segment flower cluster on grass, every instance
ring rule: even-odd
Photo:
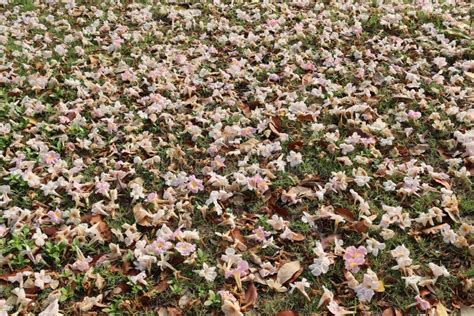
[[[179,315],[218,314],[235,315],[312,314],[445,314],[472,302],[473,271],[467,264],[474,254],[474,189],[474,44],[472,36],[472,5],[467,1],[310,1],[166,1],[0,0],[0,315],[140,314]]]

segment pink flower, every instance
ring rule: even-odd
[[[259,242],[261,242],[265,240],[268,235],[270,235],[269,233],[265,231],[263,227],[260,226],[254,230],[252,235],[248,236],[251,238]]]
[[[416,120],[417,120],[421,117],[421,113],[417,111],[415,111],[409,110],[407,114],[408,118],[415,121]]]
[[[240,260],[237,264],[237,267],[233,269],[227,270],[225,273],[225,277],[227,278],[233,276],[238,276],[242,277],[248,274],[249,266],[248,262],[244,260]]]
[[[178,252],[182,255],[184,256],[188,256],[193,253],[196,249],[196,246],[190,243],[186,242],[178,242],[175,247]]]
[[[248,185],[249,189],[254,190],[255,190],[260,193],[263,193],[268,190],[268,185],[266,181],[258,174],[248,179]]]
[[[81,272],[84,272],[88,270],[90,266],[89,263],[92,262],[93,259],[89,256],[86,258],[83,257],[78,259],[73,263],[72,268]]]
[[[225,163],[225,158],[224,158],[219,155],[214,158],[215,159],[211,162],[211,166],[214,170],[219,169],[225,167],[224,161]]]
[[[135,81],[136,79],[136,77],[133,71],[127,70],[121,74],[121,79],[124,81]]]
[[[60,158],[60,155],[57,153],[53,151],[49,151],[45,153],[42,156],[43,161],[48,165],[52,165],[58,162]]]
[[[101,182],[97,182],[95,186],[96,190],[96,193],[98,193],[106,196],[107,195],[110,188],[110,184],[108,182],[102,181]]]
[[[149,193],[146,200],[147,200],[148,203],[153,203],[157,201],[158,199],[159,198],[157,193],[155,192],[151,192],[153,193]]]
[[[187,187],[191,192],[196,193],[204,189],[203,182],[203,181],[198,179],[193,175],[188,178],[188,182]]]
[[[360,245],[357,249],[353,246],[349,246],[351,247],[346,248],[344,256],[345,264],[346,269],[350,271],[355,273],[359,271],[359,266],[363,264],[364,264],[367,251],[365,247]]]
[[[157,238],[155,241],[146,247],[146,249],[149,253],[157,255],[164,253],[172,247],[172,243],[167,241],[162,238]]]
[[[415,298],[421,310],[427,310],[431,308],[431,304],[426,300],[422,299],[418,294]]]
[[[58,209],[54,210],[56,211],[50,211],[46,214],[49,216],[51,222],[54,223],[58,224],[59,223],[62,221],[62,212]]]

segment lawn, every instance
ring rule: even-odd
[[[262,1],[0,0],[0,315],[281,315],[428,315],[469,314],[469,305],[474,302],[474,185],[474,6],[467,1],[310,1]]]

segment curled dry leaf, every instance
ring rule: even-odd
[[[283,284],[292,278],[294,274],[298,272],[300,270],[301,266],[300,262],[298,261],[293,261],[291,262],[285,263],[278,271],[276,281],[281,284]]]
[[[247,247],[245,243],[245,240],[242,234],[238,228],[234,228],[234,229],[230,231],[230,235],[233,239],[236,244],[236,247],[241,251],[246,251],[247,249]]]
[[[450,183],[444,180],[434,177],[433,176],[433,181],[434,181],[444,186],[446,189],[451,190],[451,186]]]
[[[140,202],[139,204],[135,205],[133,209],[133,212],[135,220],[139,225],[144,226],[151,226],[152,220],[152,214],[145,209]]]
[[[446,225],[447,224],[442,224],[435,226],[425,229],[424,229],[421,231],[425,234],[436,234],[440,232]]]
[[[252,281],[250,283],[246,291],[245,296],[243,301],[243,305],[241,308],[242,312],[256,305],[258,298],[258,294],[257,289]]]
[[[298,242],[303,241],[305,240],[305,236],[299,233],[297,233],[293,232],[293,233],[289,235],[289,238],[293,241]]]

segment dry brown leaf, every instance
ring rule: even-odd
[[[444,186],[446,189],[451,190],[451,184],[446,181],[441,179],[435,178],[433,176],[433,180],[438,183]]]
[[[284,310],[286,311],[281,311],[276,314],[276,316],[297,316],[300,314],[297,312],[289,310]]]
[[[354,222],[355,221],[355,217],[354,216],[350,210],[346,208],[335,208],[334,211],[334,213],[341,216],[345,219],[350,222]]]
[[[272,192],[271,197],[268,201],[267,204],[268,208],[274,213],[278,213],[277,214],[283,217],[288,217],[289,215],[289,211],[286,209],[276,204],[281,195],[281,189],[280,191],[276,191]]]
[[[102,216],[100,215],[93,215],[89,221],[91,225],[99,224],[98,225],[98,229],[101,234],[104,238],[105,240],[110,241],[112,238],[112,233],[109,227],[105,221],[104,221]]]
[[[234,229],[230,231],[230,236],[233,238],[237,248],[241,251],[245,251],[247,250],[247,246],[246,246],[244,237],[243,236],[238,228],[234,228]]]
[[[294,141],[288,144],[288,149],[291,150],[298,150],[302,148],[304,144],[304,142],[300,140],[296,141]]]
[[[304,114],[304,115],[302,114],[297,116],[297,120],[300,122],[314,122],[315,120],[312,114]]]
[[[278,117],[277,116],[273,116],[270,123],[274,127],[276,131],[274,131],[276,134],[280,134],[281,132],[281,119]]]
[[[311,84],[313,81],[313,77],[312,73],[309,73],[305,74],[302,78],[302,86],[304,87]]]
[[[322,237],[321,244],[324,250],[325,249],[331,244],[334,243],[336,239],[340,239],[341,237],[339,235],[335,234],[332,234],[327,236],[323,238]]]
[[[445,226],[447,224],[441,224],[436,226],[435,226],[422,230],[423,233],[428,234],[436,234],[440,232]]]
[[[244,311],[250,308],[256,304],[258,299],[258,294],[257,289],[252,281],[249,285],[245,294],[243,305],[241,309]]]
[[[297,241],[295,242],[303,241],[305,240],[305,236],[299,233],[294,233],[289,236],[289,238],[293,241]]]
[[[139,225],[144,226],[151,226],[152,221],[152,217],[151,213],[146,210],[142,205],[140,202],[139,204],[135,205],[133,209],[133,212],[135,220]]]
[[[244,104],[245,103],[241,103],[240,102],[239,107],[243,112],[245,116],[249,118],[250,116],[251,118],[251,110],[248,105]]]
[[[367,232],[369,227],[367,221],[363,220],[361,220],[356,222],[352,224],[351,224],[350,228],[360,233],[365,233]]]
[[[179,308],[173,307],[167,307],[167,310],[168,316],[182,316],[183,314],[183,313]]]
[[[298,261],[293,261],[287,263],[280,267],[280,268],[277,274],[277,278],[276,281],[281,284],[283,284],[292,278],[295,273],[296,273],[300,270],[301,266],[300,262]]]
[[[307,187],[301,186],[296,186],[289,189],[288,194],[292,195],[295,194],[299,197],[304,197],[309,198],[313,196],[314,196],[314,191]]]

